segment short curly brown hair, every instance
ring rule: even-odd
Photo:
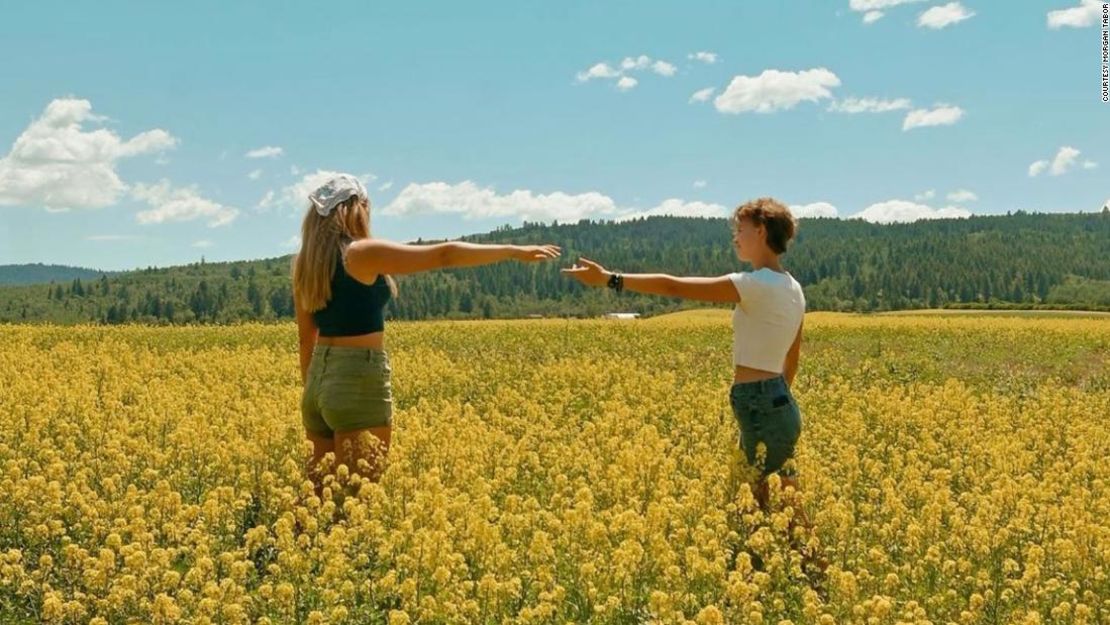
[[[783,254],[787,249],[788,244],[794,237],[798,228],[796,220],[786,205],[771,197],[762,197],[747,202],[736,208],[730,220],[734,231],[741,219],[757,225],[764,225],[766,229],[766,240],[769,247],[777,254]]]

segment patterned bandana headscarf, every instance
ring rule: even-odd
[[[308,196],[317,213],[326,218],[336,205],[345,201],[356,194],[365,201],[368,197],[366,190],[362,183],[355,177],[347,174],[338,174],[319,187]]]

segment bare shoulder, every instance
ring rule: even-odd
[[[378,266],[378,259],[382,257],[383,253],[389,251],[399,244],[381,238],[362,238],[354,241],[348,246],[344,258],[344,266],[348,274],[361,282],[370,284],[377,280],[377,276],[381,272]]]
[[[380,248],[383,240],[378,238],[361,238],[353,241],[347,248],[347,254],[348,258],[359,258],[372,255]]]
[[[378,273],[390,274],[404,274],[440,268],[445,265],[444,254],[446,249],[443,244],[419,244],[403,243],[377,238],[367,238],[354,241],[348,249],[347,265],[352,271],[352,275],[356,274],[373,280]]]

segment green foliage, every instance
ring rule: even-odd
[[[856,220],[801,219],[797,238],[782,262],[805,287],[809,310],[872,311],[944,307],[1110,309],[1110,213],[1032,214],[1020,211],[1013,214],[883,225]],[[518,228],[505,227],[463,239],[476,242],[555,243],[563,248],[562,262],[525,265],[513,262],[397,277],[400,292],[387,313],[395,319],[525,317],[530,316],[592,316],[611,311],[638,312],[645,315],[704,305],[676,299],[584,288],[557,271],[584,254],[615,270],[690,275],[718,275],[744,269],[733,251],[728,223],[725,219],[654,217],[618,223],[585,220],[571,224],[526,223]],[[288,319],[293,316],[290,276],[291,256],[227,263],[203,262],[168,268],[153,268],[31,285],[0,287],[0,321],[74,323],[82,322],[179,324]]]

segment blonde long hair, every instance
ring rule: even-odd
[[[331,279],[336,267],[336,250],[340,250],[345,258],[346,248],[354,239],[368,238],[370,233],[369,202],[356,195],[337,205],[326,217],[318,214],[314,207],[309,206],[302,223],[301,232],[301,251],[294,256],[292,263],[292,277],[294,296],[298,307],[310,313],[324,308],[331,297]],[[392,276],[384,275],[392,293],[396,297],[397,287]]]

